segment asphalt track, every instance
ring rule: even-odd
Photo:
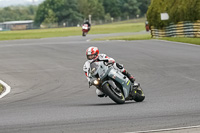
[[[86,37],[79,36],[42,39],[19,40],[13,41],[0,41],[0,79],[10,85],[12,89],[9,94],[0,100],[0,133],[109,133],[120,133],[183,127],[200,125],[200,47],[196,45],[191,45],[154,40],[128,41],[105,41],[95,42],[86,40],[102,36],[110,36],[108,35],[89,35]],[[138,103],[131,101],[122,105],[118,105],[108,98],[97,98],[94,87],[88,88],[87,81],[83,72],[82,67],[86,59],[85,54],[85,50],[90,46],[98,46],[101,52],[113,57],[118,62],[124,64],[125,68],[136,77],[136,81],[140,82],[146,96],[145,102]]]

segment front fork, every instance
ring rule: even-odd
[[[114,89],[116,89],[114,90],[121,93],[121,90],[116,86],[115,82],[111,80],[106,80],[108,81],[103,82],[101,86],[102,86],[107,83]]]

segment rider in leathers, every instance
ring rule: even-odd
[[[91,28],[91,23],[90,25],[89,20],[87,20],[82,24],[87,24],[88,26],[88,32],[89,32]]]
[[[95,60],[107,60],[108,64],[112,64],[114,68],[119,70],[130,79],[130,80],[133,84],[135,80],[133,76],[126,71],[123,67],[123,66],[117,63],[115,63],[115,60],[113,58],[109,57],[105,54],[99,54],[99,51],[97,47],[92,47],[94,46],[90,47],[86,50],[86,55],[88,60],[85,63],[83,67],[83,71],[84,71],[89,83],[90,83],[90,78],[88,76],[88,71],[90,68],[90,63]],[[97,95],[100,97],[104,97],[105,95],[102,91],[97,88],[96,91]]]

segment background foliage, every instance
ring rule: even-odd
[[[80,24],[86,19],[88,19],[88,15],[92,15],[92,20],[95,21],[102,21],[106,22],[118,20],[122,20],[132,18],[136,18],[137,15],[141,16],[140,17],[144,16],[147,10],[150,3],[150,0],[45,0],[44,2],[37,6],[32,6],[24,7],[20,6],[16,7],[9,7],[1,8],[0,11],[0,22],[8,21],[23,20],[27,20],[34,19],[35,25],[40,26],[41,24],[44,25],[48,25],[48,23],[54,24],[62,26],[63,26],[64,23],[66,26],[74,26],[78,24],[79,23]]]
[[[161,28],[165,26],[169,25],[169,23],[173,23],[176,24],[177,22],[184,21],[189,21],[194,22],[192,21],[200,20],[200,0],[151,0],[151,3],[147,12],[147,18],[149,22],[150,26],[154,26],[157,28]],[[165,12],[169,14],[169,20],[162,21],[161,18],[160,13],[165,13]]]
[[[0,22],[9,21],[25,20],[30,20],[34,19],[37,8],[37,6],[36,6],[30,5],[32,6],[14,6],[2,8],[0,8]]]

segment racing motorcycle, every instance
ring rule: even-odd
[[[109,96],[112,100],[118,104],[122,104],[129,100],[133,100],[137,102],[142,102],[145,98],[145,96],[141,87],[139,83],[131,83],[131,81],[123,74],[118,70],[116,70],[113,66],[108,63],[107,64],[107,60],[97,60],[99,61],[94,61],[90,63],[90,67],[88,76],[91,80],[90,84],[89,82],[89,87],[93,85],[94,86],[95,86],[100,90],[107,96]]]
[[[88,24],[83,24],[82,29],[82,36],[86,36],[89,30]]]

